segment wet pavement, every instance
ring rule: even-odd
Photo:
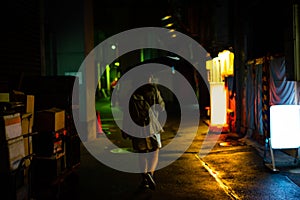
[[[193,142],[189,147],[181,156],[176,151],[161,155],[160,160],[164,161],[170,159],[175,161],[155,172],[155,178],[157,185],[155,190],[139,190],[140,178],[140,174],[124,172],[113,169],[103,164],[93,157],[89,151],[85,148],[86,142],[81,144],[81,160],[80,165],[76,171],[73,179],[67,180],[65,184],[61,187],[59,193],[56,195],[58,199],[84,199],[115,200],[154,199],[152,200],[169,199],[184,200],[189,199],[193,200],[202,199],[263,199],[273,200],[284,199],[300,199],[300,167],[298,162],[295,163],[293,157],[279,150],[274,151],[276,160],[276,165],[279,171],[275,172],[266,167],[265,163],[270,161],[270,155],[268,151],[264,162],[264,146],[257,143],[250,138],[245,137],[241,138],[236,133],[211,134],[207,134],[208,126],[201,120],[199,124],[198,130]],[[112,149],[108,146],[98,151],[110,151],[114,150],[118,153],[125,153],[121,149],[130,149],[131,145],[130,141],[122,139],[119,128],[116,125],[108,109],[109,105],[106,101],[99,101],[96,109],[100,109],[102,126],[105,134],[92,141],[88,141],[89,146],[96,144],[105,136],[120,148],[119,151]],[[163,146],[171,142],[176,133],[176,126],[172,120],[165,127],[165,132],[162,136]],[[201,145],[205,142],[208,147],[207,154],[200,153],[200,149],[206,149]]]

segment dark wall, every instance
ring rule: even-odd
[[[233,42],[237,59],[243,59],[247,60],[271,54],[283,54],[287,56],[287,69],[291,74],[293,70],[292,9],[292,3],[300,1],[289,0],[280,2],[268,0],[262,0],[250,1],[242,5],[238,0],[232,1],[222,1],[218,0],[208,1],[181,1],[177,0],[156,2],[148,0],[142,2],[137,0],[127,1],[123,0],[109,1],[100,1],[94,0],[94,19],[96,44],[111,35],[130,28],[145,26],[160,26],[160,18],[172,10],[176,13],[182,15],[182,22],[193,32],[198,33],[197,38],[201,44],[203,43],[209,52],[213,51],[214,47],[218,42],[226,45]],[[82,38],[84,34],[82,28],[84,19],[79,17],[83,15],[80,1],[74,1],[71,6],[66,2],[62,5],[61,1],[31,0],[16,0],[2,3],[1,8],[0,75],[0,89],[3,88],[1,83],[9,83],[9,88],[18,88],[23,76],[41,75],[44,69],[42,60],[43,56],[43,45],[46,45],[46,61],[47,69],[43,72],[49,75],[63,74],[66,66],[68,71],[74,71],[84,58]],[[215,12],[202,14],[209,9]],[[71,8],[76,2],[77,10]],[[43,34],[44,30],[45,43],[43,43]],[[74,48],[77,56],[69,56],[74,54]],[[226,29],[223,34],[219,31]],[[217,14],[214,19],[211,15]],[[182,8],[188,4],[188,8]],[[228,20],[228,16],[233,22]],[[235,27],[236,23],[240,27]],[[61,19],[64,19],[64,24]]]
[[[7,87],[17,89],[22,79],[22,76],[31,75],[41,75],[41,50],[40,41],[41,37],[40,32],[40,6],[39,1],[33,0],[24,1],[20,0],[14,1],[5,1],[5,3],[1,3],[1,15],[0,20],[1,24],[0,57],[0,79],[1,85],[10,85]]]
[[[84,10],[85,6],[84,2],[89,2],[82,0],[64,1],[54,0],[48,1],[44,0],[44,14],[45,48],[45,53],[46,75],[64,75],[65,72],[76,72],[79,68],[81,64],[84,59],[85,49],[85,44],[84,37],[85,39],[84,14]],[[92,29],[89,31],[93,31]]]
[[[247,4],[246,8],[242,14],[245,21],[244,28],[245,30],[247,50],[247,55],[248,59],[253,59],[269,55],[279,54],[283,55],[287,53],[286,49],[291,48],[288,43],[292,40],[293,36],[292,21],[292,0],[282,2],[267,0],[258,0]]]

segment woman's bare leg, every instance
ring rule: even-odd
[[[155,171],[158,164],[159,150],[158,148],[157,150],[156,150],[150,154],[148,162],[149,167],[148,165],[149,170],[148,170],[151,174],[153,176]]]
[[[148,165],[147,154],[145,153],[139,153],[139,165],[142,172],[143,173],[147,173],[148,171]]]

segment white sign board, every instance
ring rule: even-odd
[[[300,146],[300,105],[274,105],[270,107],[270,133],[271,145],[273,149],[278,149],[299,148]]]

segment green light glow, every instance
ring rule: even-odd
[[[109,65],[106,65],[106,78],[107,86],[107,90],[110,91],[110,69]]]
[[[143,49],[141,49],[140,60],[142,63],[144,60],[144,53]]]

